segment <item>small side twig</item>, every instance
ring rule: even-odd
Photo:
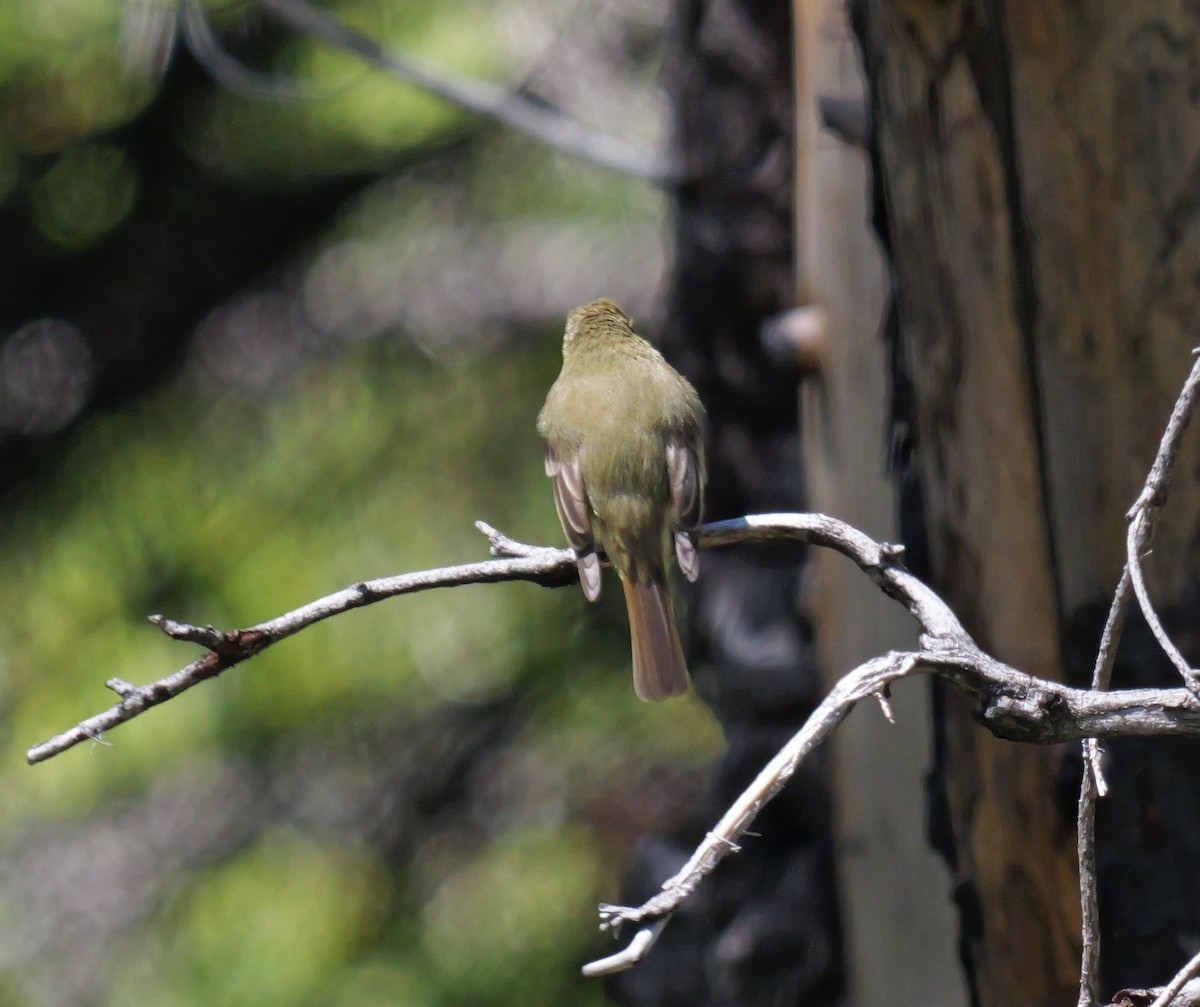
[[[491,555],[496,558],[528,557],[544,551],[545,547],[528,545],[512,539],[481,519],[474,523],[477,530],[484,534],[489,542],[489,550]]]
[[[622,951],[590,963],[582,967],[582,974],[587,977],[598,977],[612,974],[627,970],[645,957],[653,946],[671,917],[666,916],[640,928]]]
[[[224,646],[237,643],[237,634],[221,631],[210,625],[200,627],[173,621],[160,614],[155,614],[148,617],[148,621],[162,630],[165,635],[176,640],[196,643],[213,651],[218,651]]]

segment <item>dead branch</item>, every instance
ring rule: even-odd
[[[574,555],[569,550],[521,546],[480,523],[481,529],[491,538],[493,554],[505,558],[363,581],[248,629],[220,630],[180,623],[155,614],[148,619],[171,638],[205,646],[208,653],[173,673],[147,685],[136,686],[116,677],[105,684],[122,698],[117,705],[28,750],[28,763],[42,762],[87,740],[101,740],[106,732],[245,661],[283,639],[325,619],[392,597],[442,587],[524,580],[551,587],[576,581]]]
[[[854,560],[886,594],[905,605],[921,625],[921,652],[891,654],[869,661],[843,677],[797,733],[741,795],[683,868],[663,884],[663,891],[638,907],[600,905],[600,929],[618,931],[625,924],[659,923],[650,941],[644,926],[623,952],[584,967],[585,974],[596,975],[631,967],[646,953],[671,915],[726,855],[741,850],[737,843],[761,809],[785,784],[801,761],[831,732],[861,699],[873,694],[885,699],[891,681],[918,671],[940,674],[980,702],[980,720],[997,736],[1033,742],[1064,740],[1057,732],[1080,727],[1085,719],[1104,727],[1083,733],[1085,767],[1078,805],[1078,840],[1083,947],[1078,1007],[1092,1007],[1099,968],[1100,933],[1095,871],[1094,801],[1106,792],[1098,738],[1121,734],[1136,721],[1146,725],[1145,715],[1159,700],[1144,696],[1150,705],[1117,713],[1107,703],[1133,700],[1134,689],[1107,693],[1131,587],[1161,647],[1182,674],[1187,690],[1136,690],[1179,699],[1193,722],[1200,708],[1193,698],[1199,678],[1167,637],[1145,587],[1139,560],[1151,537],[1158,510],[1165,504],[1170,478],[1182,436],[1200,393],[1200,364],[1197,360],[1176,402],[1144,486],[1128,515],[1127,562],[1111,605],[1096,660],[1091,691],[1074,690],[1018,672],[981,651],[937,595],[898,566],[899,549],[877,543],[858,532],[842,537],[826,529],[803,540],[836,549]],[[1200,970],[1200,954],[1163,989],[1151,1007],[1165,1007]],[[703,544],[724,545],[718,526],[709,526]],[[786,519],[783,515],[742,519],[752,523]]]
[[[1190,373],[1174,406],[1166,429],[1144,487],[1127,516],[1129,527],[1127,538],[1127,567],[1134,591],[1144,616],[1160,647],[1179,672],[1185,683],[1193,691],[1200,692],[1200,676],[1188,664],[1165,630],[1149,596],[1141,568],[1141,556],[1152,534],[1153,522],[1166,501],[1171,471],[1177,457],[1179,445],[1200,393],[1200,357]]]
[[[1169,1005],[1177,1004],[1183,999],[1180,995],[1196,976],[1200,974],[1200,952],[1185,965],[1161,992],[1151,1005],[1151,1007],[1169,1007]],[[1197,991],[1192,991],[1194,996]]]
[[[878,542],[842,521],[820,514],[757,514],[702,526],[698,542],[704,548],[789,539],[836,550],[854,562],[886,595],[903,605],[920,624],[919,649],[876,657],[843,676],[802,727],[733,804],[679,872],[663,884],[661,892],[639,907],[600,906],[601,928],[617,932],[627,923],[639,928],[622,951],[584,966],[585,975],[602,975],[631,967],[647,954],[674,913],[724,857],[741,849],[738,843],[765,804],[782,789],[800,764],[865,697],[876,696],[884,707],[891,682],[918,673],[939,675],[974,699],[980,722],[999,738],[1040,744],[1084,740],[1085,772],[1079,802],[1081,896],[1084,912],[1084,945],[1079,1004],[1092,1005],[1099,958],[1099,926],[1094,867],[1094,802],[1106,789],[1099,768],[1098,739],[1123,736],[1200,735],[1200,699],[1194,693],[1194,672],[1185,673],[1186,688],[1107,690],[1130,591],[1151,614],[1154,608],[1140,590],[1137,559],[1149,540],[1155,510],[1161,507],[1184,424],[1200,387],[1199,359],[1178,402],[1145,487],[1130,513],[1129,561],[1114,597],[1098,653],[1091,689],[1078,689],[1025,674],[982,651],[941,597],[902,566],[903,547]],[[476,523],[490,541],[493,560],[364,581],[248,629],[227,630],[181,623],[156,615],[149,619],[171,638],[204,646],[207,654],[170,675],[142,687],[115,678],[105,684],[121,697],[115,706],[28,750],[29,763],[41,762],[85,740],[102,740],[104,733],[323,619],[395,596],[440,587],[522,580],[554,588],[578,580],[572,551],[517,543],[482,522]],[[1154,1007],[1165,1007],[1200,970],[1200,955],[1157,995]]]
[[[756,515],[709,524],[699,529],[700,546],[712,549],[746,542],[788,539],[831,548],[855,561],[886,594],[905,605],[922,626],[922,651],[915,653],[920,668],[940,675],[979,700],[981,721],[995,734],[1014,740],[1047,743],[1094,737],[1200,734],[1200,702],[1185,689],[1120,690],[1101,695],[1025,675],[982,652],[939,596],[900,565],[901,548],[877,542],[841,521],[821,514]],[[44,761],[86,740],[101,740],[107,731],[243,662],[271,646],[324,619],[392,597],[437,588],[522,580],[553,588],[577,581],[573,552],[568,550],[519,544],[479,522],[498,559],[363,581],[250,628],[225,630],[176,622],[157,614],[149,620],[174,639],[203,645],[209,652],[168,676],[141,687],[116,678],[105,684],[122,698],[118,704],[31,748],[26,755],[30,764]]]
[[[1175,404],[1141,493],[1126,516],[1129,524],[1127,536],[1127,559],[1107,616],[1094,667],[1092,689],[1098,691],[1108,689],[1132,588],[1136,594],[1139,604],[1159,643],[1195,693],[1195,676],[1163,630],[1144,583],[1140,560],[1153,535],[1156,514],[1166,503],[1169,485],[1182,437],[1192,414],[1200,384],[1200,359],[1196,360]],[[1077,842],[1080,883],[1082,951],[1078,1007],[1092,1007],[1097,1001],[1101,940],[1096,870],[1095,833],[1095,803],[1108,792],[1102,772],[1102,748],[1097,738],[1088,738],[1083,743],[1084,770],[1077,810]]]

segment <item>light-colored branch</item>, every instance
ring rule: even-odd
[[[946,604],[933,591],[899,564],[902,549],[877,542],[842,521],[820,514],[775,514],[750,516],[706,525],[699,530],[699,545],[709,548],[752,542],[789,539],[832,548],[856,562],[886,594],[905,605],[921,625],[921,667],[947,679],[979,701],[981,720],[996,736],[1046,744],[1095,736],[1200,735],[1200,702],[1185,689],[1118,690],[1104,695],[1034,678],[993,659],[976,646]],[[148,685],[136,686],[115,678],[106,684],[122,697],[117,705],[30,749],[26,756],[31,763],[41,762],[87,740],[97,740],[113,728],[244,661],[272,645],[324,619],[392,597],[437,588],[521,580],[554,587],[576,582],[577,574],[572,551],[518,544],[480,523],[499,559],[364,581],[247,629],[220,630],[180,623],[156,615],[150,619],[172,638],[204,645],[209,652],[182,669]]]
[[[504,558],[481,562],[363,581],[254,627],[224,631],[178,623],[156,614],[149,619],[171,638],[203,645],[209,652],[171,675],[139,687],[114,677],[105,684],[122,698],[115,706],[28,750],[27,759],[31,764],[44,761],[85,741],[102,739],[107,731],[241,663],[270,646],[324,619],[389,598],[434,588],[521,580],[556,587],[576,580],[574,556],[569,550],[519,546],[485,525],[480,528],[490,537],[494,554]]]
[[[982,722],[997,735],[1015,740],[1045,743],[1095,736],[1108,737],[1167,733],[1200,734],[1200,703],[1186,690],[1120,690],[1104,693],[1069,688],[1024,674],[988,656],[967,639],[937,640],[924,633],[921,640],[929,649],[912,652],[895,652],[868,661],[843,677],[797,733],[739,797],[696,850],[689,862],[662,886],[663,890],[639,907],[600,905],[600,928],[617,932],[625,924],[644,925],[674,913],[724,857],[740,850],[738,839],[747,832],[758,812],[785,784],[802,760],[814,750],[862,699],[885,692],[894,681],[919,672],[942,676],[980,701]],[[600,963],[591,963],[588,974],[595,974]],[[1169,696],[1167,707],[1158,705]]]
[[[900,566],[901,549],[878,542],[837,520],[820,515],[774,515],[754,516],[707,526],[701,531],[701,545],[716,546],[741,541],[792,538],[835,549],[855,562],[888,595],[905,606],[921,625],[921,651],[891,654],[869,661],[842,678],[801,729],[741,795],[679,873],[664,883],[662,891],[639,907],[600,906],[601,928],[617,931],[625,924],[641,925],[665,918],[676,910],[725,856],[740,849],[737,844],[760,810],[792,775],[799,764],[865,696],[885,692],[892,681],[916,672],[936,673],[979,701],[981,722],[1001,738],[1040,743],[1126,735],[1197,732],[1200,727],[1200,702],[1186,689],[1096,691],[1075,689],[1024,674],[980,650],[945,603],[931,589]],[[1106,633],[1107,648],[1098,660],[1097,681],[1106,686],[1115,654],[1116,627],[1123,601]],[[627,968],[634,952],[631,944],[619,960]],[[596,974],[602,963],[590,963],[589,974]]]
[[[1198,356],[1175,404],[1145,485],[1127,516],[1129,527],[1127,535],[1127,566],[1135,593],[1144,616],[1160,647],[1179,672],[1186,685],[1194,691],[1200,691],[1200,678],[1167,634],[1149,596],[1141,568],[1142,554],[1152,534],[1153,524],[1158,511],[1166,504],[1170,478],[1184,432],[1191,418],[1200,390],[1200,356]]]
[[[559,109],[532,100],[485,81],[452,77],[407,55],[385,49],[378,41],[352,28],[305,0],[259,0],[259,5],[284,24],[362,59],[367,63],[459,107],[537,139],[551,147],[597,165],[664,186],[679,182],[677,169],[663,156],[652,154],[622,139],[592,131]]]
[[[1194,408],[1200,383],[1200,361],[1198,357],[1175,404],[1141,492],[1126,517],[1129,523],[1126,546],[1127,560],[1107,616],[1094,667],[1092,686],[1094,691],[1108,690],[1132,587],[1158,641],[1182,675],[1186,684],[1195,692],[1195,676],[1162,627],[1145,586],[1140,560],[1153,535],[1155,513],[1166,504],[1170,480],[1182,438]],[[1102,770],[1102,748],[1097,738],[1087,738],[1083,744],[1084,770],[1077,810],[1077,841],[1080,881],[1082,954],[1078,1007],[1092,1007],[1096,1003],[1100,964],[1101,938],[1096,869],[1095,832],[1095,807],[1097,799],[1105,796],[1107,789]]]
[[[1083,741],[1083,773],[1077,811],[1077,845],[1080,881],[1082,951],[1078,1007],[1093,1007],[1097,999],[1101,945],[1095,842],[1095,812],[1097,799],[1106,795],[1107,788],[1102,769],[1103,748],[1095,737]],[[1092,685],[1093,691],[1103,691],[1109,688],[1130,595],[1130,574],[1127,566],[1122,574],[1107,616],[1094,668]]]
[[[1080,690],[1027,675],[983,653],[937,594],[901,566],[902,548],[878,542],[840,520],[818,514],[772,514],[751,516],[706,525],[699,530],[699,544],[707,549],[751,542],[790,539],[833,549],[853,560],[886,594],[905,606],[921,625],[920,651],[884,654],[843,677],[804,725],[728,811],[684,867],[655,897],[639,908],[601,906],[602,927],[616,931],[627,923],[640,925],[634,939],[619,953],[584,967],[589,976],[631,967],[647,953],[673,912],[736,845],[762,807],[782,788],[798,766],[864,697],[885,696],[891,682],[917,672],[938,674],[977,700],[981,722],[1001,738],[1038,743],[1116,736],[1200,735],[1200,702],[1188,689]],[[106,684],[122,698],[117,705],[30,749],[29,762],[41,762],[87,740],[102,740],[105,732],[244,661],[268,647],[326,618],[395,596],[434,588],[518,580],[555,587],[578,579],[572,551],[520,544],[479,522],[499,559],[364,581],[248,629],[223,630],[186,624],[155,615],[151,621],[172,638],[205,646],[209,652],[177,672],[143,687],[114,678]]]
[[[698,534],[701,547],[712,548],[747,542],[789,539],[835,549],[855,561],[888,595],[906,606],[922,626],[922,656],[927,667],[980,700],[982,720],[999,737],[1044,743],[1073,740],[1092,735],[1200,734],[1200,704],[1185,690],[1124,690],[1103,696],[1030,677],[986,655],[974,644],[948,606],[927,586],[900,565],[901,548],[877,542],[842,521],[820,514],[776,514],[751,516],[705,525]],[[101,739],[111,729],[241,663],[270,646],[324,619],[396,596],[437,588],[520,580],[559,587],[577,580],[574,556],[569,550],[523,545],[480,523],[498,559],[364,581],[247,629],[221,630],[176,622],[159,615],[150,620],[171,638],[203,645],[209,652],[180,670],[147,685],[137,686],[116,678],[105,684],[122,698],[115,706],[28,750],[29,763],[42,762],[84,741]]]
[[[867,662],[843,677],[807,720],[804,726],[760,772],[729,809],[678,873],[663,884],[661,892],[637,908],[602,904],[599,908],[601,929],[617,932],[626,924],[640,924],[666,920],[692,893],[725,856],[741,851],[738,841],[746,832],[761,809],[783,788],[799,765],[836,727],[860,700],[885,691],[891,683],[920,667],[921,654],[895,652]],[[623,954],[589,964],[583,969],[586,975],[599,975],[617,969],[605,969],[605,962],[620,961],[620,968],[627,968],[639,959],[632,941]]]
[[[1183,967],[1152,1003],[1150,1007],[1168,1007],[1174,1005],[1181,1007],[1178,997],[1194,978],[1200,975],[1200,952]],[[1195,1003],[1195,995],[1187,1001]],[[1200,994],[1200,990],[1194,990],[1192,994]]]
[[[587,964],[580,969],[585,977],[599,977],[627,970],[646,956],[671,918],[669,914],[637,930],[634,936],[622,950],[612,955]],[[600,928],[606,929],[603,923]]]

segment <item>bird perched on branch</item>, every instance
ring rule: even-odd
[[[633,332],[632,321],[612,302],[603,298],[575,308],[568,316],[563,343],[563,365],[538,418],[538,431],[547,441],[546,472],[551,477],[558,516],[576,558],[584,596],[595,602],[601,591],[601,556],[609,560],[620,576],[629,613],[635,692],[643,700],[661,700],[687,691],[688,674],[672,609],[668,570],[673,555],[687,580],[696,581],[700,567],[694,532],[702,520],[704,461],[699,422],[704,409],[694,388],[648,342]]]

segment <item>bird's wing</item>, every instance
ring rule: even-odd
[[[569,544],[576,553],[581,585],[588,600],[594,601],[599,597],[601,586],[600,564],[595,548],[590,509],[577,455],[562,453],[552,446],[547,449],[545,469],[553,484],[554,499],[559,519]]]
[[[699,559],[695,546],[695,538],[692,532],[700,525],[703,515],[702,490],[703,475],[698,454],[693,446],[682,441],[674,441],[668,444],[666,451],[671,501],[677,527],[674,536],[676,556],[681,570],[689,581],[696,581],[699,571]]]

